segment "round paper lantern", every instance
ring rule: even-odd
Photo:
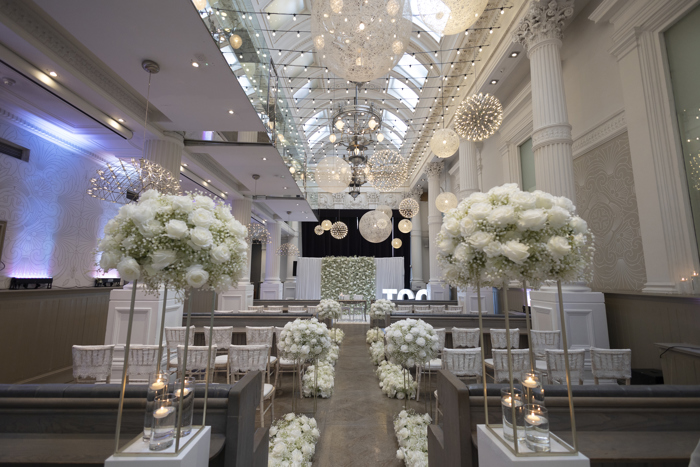
[[[498,130],[503,120],[503,109],[501,103],[496,97],[486,94],[479,93],[471,96],[461,103],[456,112],[454,125],[457,132],[460,136],[470,141],[476,142],[485,140]]]
[[[369,168],[368,180],[371,185],[379,191],[385,192],[394,190],[404,183],[408,175],[408,165],[406,161],[397,151],[388,149],[375,152],[368,160],[367,165]]]
[[[389,206],[385,205],[378,205],[376,209],[376,210],[381,212],[385,214],[388,218],[391,218],[393,214],[392,211],[392,210]]]
[[[393,247],[393,248],[397,249],[401,247],[402,245],[402,241],[398,238],[394,238],[391,243]]]
[[[436,199],[436,206],[438,210],[444,213],[458,206],[458,201],[456,197],[453,193],[449,192],[442,192]]]
[[[359,228],[360,232],[364,239],[372,243],[379,243],[387,239],[391,234],[392,228],[389,218],[381,212],[377,211],[369,211],[360,218]],[[383,225],[386,225],[383,227],[379,227],[380,220]]]
[[[241,47],[242,43],[243,42],[241,37],[240,36],[236,34],[232,34],[230,38],[229,37],[229,42],[232,48],[234,49],[238,49]]]
[[[448,128],[444,128],[436,131],[430,141],[430,148],[435,155],[440,158],[446,158],[451,156],[457,152],[459,148],[459,137],[455,131]]]
[[[412,15],[409,0],[369,1],[353,0],[314,0],[311,16],[311,31],[314,48],[323,65],[339,77],[352,82],[364,83],[382,77],[391,71],[401,58],[408,47],[412,28]]]
[[[340,221],[336,221],[332,226],[330,230],[331,236],[336,239],[344,239],[348,232],[348,228],[346,224]]]
[[[474,24],[487,6],[489,0],[421,0],[417,2],[418,8],[418,14],[427,27],[438,34],[443,35],[450,35],[462,33]]]
[[[352,170],[349,164],[344,160],[337,156],[326,156],[318,164],[316,168],[315,175],[316,182],[322,190],[332,193],[340,193],[348,187],[352,179]]]
[[[315,225],[314,232],[318,235],[322,235],[324,232],[324,230],[322,226],[321,225],[317,225],[316,227]]]
[[[404,219],[399,222],[398,226],[399,230],[403,233],[409,233],[412,229],[412,223],[409,219]]]
[[[322,220],[321,226],[324,231],[326,231],[330,230],[332,226],[332,222],[329,220],[324,220],[323,222]]]
[[[419,203],[412,198],[403,199],[399,205],[399,211],[401,215],[407,218],[413,218],[418,214],[419,210]]]

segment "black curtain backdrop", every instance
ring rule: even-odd
[[[410,289],[410,269],[411,235],[400,232],[397,225],[403,218],[397,210],[393,210],[393,216],[391,220],[393,225],[393,234],[381,243],[372,243],[365,240],[359,232],[359,220],[368,210],[344,210],[327,209],[318,211],[320,221],[327,219],[332,222],[341,221],[347,225],[348,233],[345,238],[338,240],[332,237],[329,231],[325,231],[322,236],[316,235],[313,228],[320,223],[312,222],[303,222],[301,229],[302,246],[301,257],[351,256],[363,256],[380,258],[391,257],[404,257],[404,288]],[[392,238],[400,238],[403,246],[395,250],[391,245]]]

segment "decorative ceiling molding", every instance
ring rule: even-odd
[[[573,138],[572,150],[574,159],[586,153],[611,140],[617,136],[623,133],[627,130],[627,126],[624,109],[621,109],[605,119],[594,127]]]

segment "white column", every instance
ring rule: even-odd
[[[260,298],[264,300],[279,299],[283,299],[283,286],[280,277],[280,257],[276,253],[281,243],[281,219],[267,223],[267,227],[270,233],[273,242],[266,245],[265,274],[265,279],[260,289]]]
[[[237,286],[229,289],[228,291],[218,294],[218,301],[217,306],[219,310],[238,311],[242,309],[246,309],[253,304],[254,287],[250,282],[252,247],[253,246],[249,245],[245,270],[242,275]],[[232,213],[234,218],[246,226],[250,224],[252,207],[252,200],[248,198],[242,198],[232,200]]]
[[[146,140],[144,150],[145,158],[160,165],[171,172],[174,177],[179,177],[183,148],[184,148],[183,137],[176,133],[172,132],[164,132],[165,137],[161,139],[156,139]]]
[[[284,283],[284,291],[283,295],[285,299],[296,299],[296,278],[293,274],[293,263],[299,258],[296,256],[289,256],[285,259],[287,260],[286,279]],[[290,227],[295,231],[289,235],[288,243],[299,248],[300,244],[300,229],[301,223],[297,221],[290,222]]]
[[[477,162],[478,156],[478,148],[476,143],[468,140],[461,140],[459,148],[459,183],[460,191],[457,195],[460,200],[465,198],[479,190],[478,181],[478,166]]]
[[[428,286],[428,298],[431,300],[445,300],[449,299],[449,287],[442,279],[442,273],[439,265],[437,261],[437,247],[435,241],[442,225],[442,213],[438,210],[435,202],[437,197],[440,193],[440,176],[444,168],[444,162],[433,162],[428,165],[426,172],[428,180],[428,207],[429,241],[430,271],[430,276]]]
[[[420,212],[417,215],[410,219],[412,223],[411,238],[411,269],[412,275],[411,284],[411,288],[415,290],[425,288],[425,282],[423,278],[422,238],[422,226]],[[420,203],[420,198],[423,192],[422,188],[416,187],[406,194],[406,198],[411,198]]]

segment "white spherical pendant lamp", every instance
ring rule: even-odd
[[[360,218],[359,229],[361,234],[364,239],[372,243],[379,243],[387,239],[391,234],[392,229],[390,220],[384,213],[377,211],[369,211]],[[381,223],[383,227],[379,227]]]
[[[444,213],[458,206],[458,201],[456,197],[453,193],[449,192],[442,192],[436,199],[436,206],[439,211]]]
[[[476,22],[481,15],[488,4],[488,0],[419,0],[417,3],[418,14],[427,27],[436,33],[442,35],[451,35],[459,33],[463,33]]]
[[[314,229],[315,234],[320,235],[322,235],[323,234],[325,230],[324,229],[321,225],[316,225]]]
[[[229,42],[232,48],[235,49],[239,49],[242,45],[243,42],[241,37],[240,36],[236,34],[232,34],[230,38],[229,37]]]
[[[321,226],[324,231],[326,231],[330,230],[333,224],[332,223],[330,220],[324,220],[323,222],[322,220]]]
[[[326,156],[317,165],[315,173],[315,181],[322,190],[332,193],[338,193],[344,190],[348,187],[352,179],[352,170],[349,164],[344,160],[337,156]]]
[[[393,248],[396,249],[400,248],[402,246],[402,242],[401,239],[397,238],[394,238],[391,243]]]
[[[406,198],[400,202],[399,207],[399,211],[401,215],[407,218],[413,218],[418,214],[419,210],[419,203],[412,198]]]
[[[449,128],[444,128],[436,131],[430,141],[430,148],[435,155],[440,158],[446,158],[451,156],[457,152],[459,148],[459,137],[455,131]]]
[[[398,226],[399,230],[403,233],[407,233],[411,232],[412,228],[412,223],[409,219],[404,219],[399,222]]]
[[[388,218],[391,218],[393,214],[392,211],[392,210],[389,206],[385,205],[378,205],[376,209],[376,210],[381,212],[385,214]]]

